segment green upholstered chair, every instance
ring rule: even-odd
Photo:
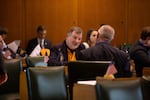
[[[0,85],[0,100],[19,100],[20,96],[19,95],[19,87],[20,77],[20,73],[22,69],[22,63],[20,59],[11,59],[13,60],[9,60],[5,61],[4,65],[5,64],[8,76],[8,79],[4,84]]]
[[[60,66],[62,67],[43,67],[45,68],[41,67],[29,67],[27,70],[27,80],[28,86],[29,100],[68,100],[68,96],[66,83],[64,71],[64,67]]]
[[[47,65],[48,64],[44,62],[44,56],[37,56],[35,57],[29,57],[25,58],[25,60],[28,68],[29,67],[34,67],[41,66],[46,67]]]
[[[143,100],[143,95],[142,90],[141,83],[140,79],[126,79],[116,80],[118,79],[111,80],[105,79],[107,80],[97,81],[96,87],[97,99],[98,100]]]

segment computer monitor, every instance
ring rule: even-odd
[[[96,78],[96,76],[104,76],[106,72],[108,67],[111,63],[111,61],[72,61],[68,62],[68,75],[69,81],[70,83],[74,83],[78,81],[93,80],[97,79]]]

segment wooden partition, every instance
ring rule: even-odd
[[[47,29],[47,38],[51,40],[54,45],[59,43],[65,39],[67,31],[71,26],[75,25],[79,26],[83,29],[84,33],[83,38],[83,42],[85,39],[86,33],[89,28],[92,28],[97,30],[100,26],[102,24],[109,24],[113,26],[115,28],[116,32],[116,36],[114,40],[113,39],[113,44],[114,46],[118,46],[123,43],[127,42],[132,43],[136,41],[138,39],[141,28],[146,25],[149,25],[150,21],[150,15],[149,10],[150,8],[149,3],[150,5],[150,0],[95,0],[0,0],[0,14],[1,12],[0,21],[0,26],[4,26],[8,28],[9,31],[8,36],[6,42],[8,43],[14,40],[19,39],[21,40],[21,47],[24,48],[26,47],[28,40],[36,36],[36,27],[41,24],[45,25]]]
[[[86,0],[82,0],[78,5],[79,5],[79,11],[78,9],[79,15],[78,19],[79,23],[78,24],[82,27],[83,27],[85,32],[90,28],[98,29],[99,28],[101,24],[109,24],[113,26],[115,28],[116,32],[116,36],[113,42],[113,45],[117,46],[118,45],[121,43],[124,43],[126,41],[125,34],[125,28],[126,8],[126,0],[93,0],[95,1],[89,0],[91,1],[86,2]]]
[[[23,38],[24,36],[24,22],[23,24],[24,18],[24,13],[23,4],[23,0],[0,0],[0,26],[7,27],[8,29],[8,35],[6,39],[7,44],[8,43],[14,40],[19,39],[23,40],[22,36]]]
[[[150,27],[150,14],[148,10],[149,9],[150,9],[149,3],[150,5],[150,0],[128,0],[127,7],[126,5],[127,9],[127,22],[126,22],[127,24],[126,29],[127,37],[127,41],[131,43],[135,42],[138,38],[140,35],[142,27],[149,25]]]
[[[81,84],[75,84],[73,88],[73,100],[97,100],[96,94],[95,85],[91,85]]]

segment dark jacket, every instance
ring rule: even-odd
[[[106,42],[100,42],[95,45],[95,46],[81,51],[78,56],[79,58],[79,60],[85,60],[100,61],[112,61],[115,65],[116,68],[118,72],[115,75],[115,77],[127,77],[131,76],[130,67],[129,61],[129,57],[128,54],[127,54],[123,51],[120,50],[116,48],[111,46],[111,45]]]
[[[67,48],[68,48],[65,41],[51,48],[50,58],[48,62],[49,67],[50,66],[54,66],[67,65],[68,61],[68,57]],[[75,50],[76,54],[76,58],[78,58],[78,55],[79,51],[85,49],[84,45],[83,44],[79,45],[79,47]],[[60,57],[63,57],[63,59],[61,62]]]
[[[130,54],[131,59],[133,59],[135,64],[136,75],[139,77],[143,76],[142,75],[143,69],[143,67],[150,67],[150,58],[148,54],[148,52],[150,49],[149,47],[145,47],[143,44],[138,41],[132,46],[132,47],[129,52]]]
[[[34,39],[29,40],[26,50],[27,55],[30,55],[31,53],[38,44],[38,39],[36,38],[32,38]],[[44,47],[48,49],[51,49],[52,45],[51,41],[47,40],[49,39],[44,39]]]

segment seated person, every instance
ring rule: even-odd
[[[90,48],[80,51],[79,55],[78,56],[78,60],[84,60],[101,61],[112,61],[112,63],[115,67],[117,70],[117,74],[116,72],[115,77],[129,77],[131,76],[129,60],[129,55],[115,47],[110,45],[111,41],[114,39],[115,31],[113,27],[109,25],[105,25],[101,26],[98,30],[98,36],[96,45]]]
[[[2,39],[3,44],[2,49],[2,53],[5,59],[9,59],[16,58],[16,53],[15,53],[9,48],[8,47],[5,42],[6,36],[7,38],[8,29],[3,27],[0,27],[0,34],[3,40]]]
[[[136,75],[137,77],[141,77],[142,76],[143,68],[144,67],[150,67],[150,55],[149,57],[150,51],[149,53],[150,49],[150,26],[145,27],[143,28],[141,33],[140,38],[131,48],[129,52],[130,54],[131,59],[133,59],[135,64]]]
[[[3,55],[2,54],[3,44],[3,40],[1,34],[0,37],[0,85],[7,81],[7,77],[8,79],[6,71],[4,67]]]
[[[97,36],[98,32],[95,30],[92,29],[88,30],[88,31],[86,35],[86,41],[82,43],[85,45],[85,48],[89,48],[90,47],[95,46],[97,38]]]
[[[46,56],[44,55],[49,56],[50,54],[50,49],[52,45],[50,40],[49,42],[48,38],[47,40],[46,37],[46,30],[45,26],[41,25],[37,27],[37,37],[33,38],[34,39],[29,40],[26,50],[27,55],[30,56],[33,50],[39,45],[41,51],[42,50],[44,49],[45,50],[44,53],[46,50],[46,54],[45,54],[38,52],[40,53],[34,56]]]
[[[67,34],[67,36],[65,40],[61,43],[60,44],[55,46],[51,48],[51,52],[50,57],[48,63],[48,65],[53,66],[51,65],[56,66],[63,65],[67,65],[68,61],[72,61],[77,59],[78,58],[77,54],[80,50],[85,49],[84,45],[82,43],[81,45],[82,37],[82,29],[80,27],[74,26],[72,27],[71,27]]]

